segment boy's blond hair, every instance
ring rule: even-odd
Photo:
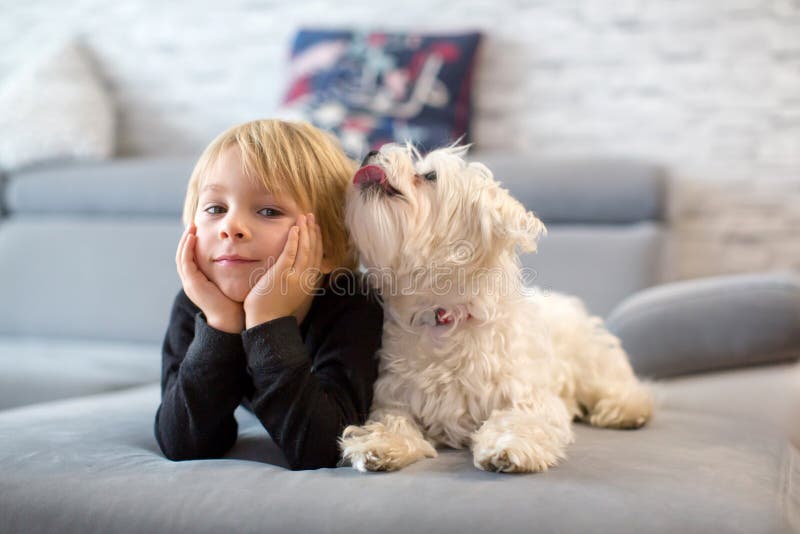
[[[232,127],[219,135],[206,147],[195,166],[189,181],[183,212],[183,221],[186,226],[193,221],[198,207],[199,193],[210,170],[225,150],[232,146],[238,147],[245,174],[271,192],[279,192],[290,195],[304,212],[312,212],[320,227],[326,257],[332,268],[342,267],[355,270],[357,264],[344,223],[344,207],[346,190],[356,169],[356,164],[346,156],[333,136],[307,123],[265,119],[248,122]]]

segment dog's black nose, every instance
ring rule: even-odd
[[[366,166],[371,158],[379,154],[379,152],[377,151],[370,151],[363,160],[361,165],[362,167]]]

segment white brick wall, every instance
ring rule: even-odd
[[[78,0],[0,0],[0,80],[43,46],[68,35],[82,35],[119,104],[119,154],[196,154],[214,135],[230,124],[273,113],[284,89],[286,52],[293,32],[300,25],[378,27],[386,29],[482,29],[488,36],[477,75],[474,139],[480,148],[511,150],[536,156],[621,155],[654,160],[668,166],[676,182],[671,210],[675,229],[676,277],[777,268],[800,268],[800,69],[800,0],[408,0],[404,2],[340,0],[335,3],[243,0],[185,2]]]

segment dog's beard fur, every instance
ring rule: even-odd
[[[613,427],[638,427],[651,416],[652,397],[636,380],[617,339],[603,328],[601,320],[588,314],[578,299],[551,293],[547,296],[527,294],[523,287],[518,251],[535,251],[538,237],[545,232],[543,223],[498,185],[484,164],[464,162],[465,147],[442,148],[422,157],[411,146],[385,145],[370,163],[382,168],[386,184],[355,184],[347,194],[346,223],[368,278],[383,296],[386,319],[373,407],[367,425],[347,428],[341,441],[344,459],[360,470],[393,470],[426,456],[435,456],[435,445],[471,446],[476,467],[502,471],[542,471],[565,457],[565,447],[574,439],[570,423],[573,417],[583,417],[592,424]],[[429,315],[439,307],[447,311],[451,320],[445,325],[432,322]]]

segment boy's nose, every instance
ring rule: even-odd
[[[249,232],[245,225],[234,218],[228,218],[220,229],[220,238],[229,238],[242,239],[249,236]]]
[[[223,230],[220,237],[225,238],[229,238],[229,237],[241,239],[244,238],[245,233],[241,232],[229,232],[225,230]]]

